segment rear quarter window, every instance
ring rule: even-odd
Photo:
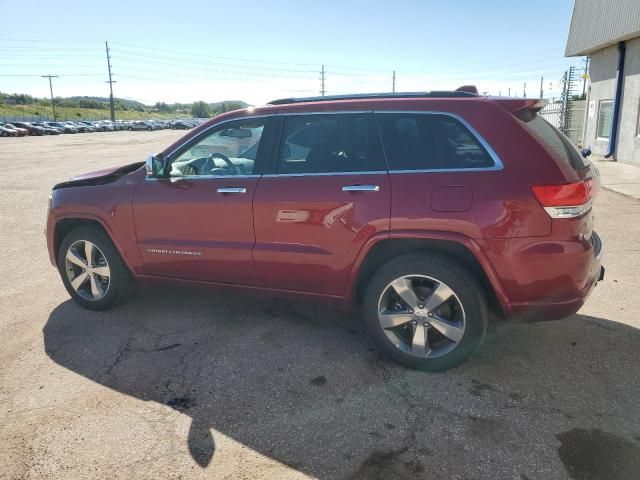
[[[477,138],[463,123],[451,116],[442,114],[398,113],[375,113],[380,130],[390,170],[435,170],[458,169],[473,169],[494,167],[495,163],[490,155]]]
[[[528,129],[533,132],[539,141],[551,149],[563,161],[567,163],[576,170],[584,169],[587,165],[584,161],[582,156],[577,149],[565,135],[539,115],[535,115],[532,119],[525,123]]]

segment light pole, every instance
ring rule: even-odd
[[[52,78],[56,78],[59,76],[55,75],[43,75],[40,77],[44,78],[48,78],[49,80],[51,98],[51,102],[53,111],[54,121],[57,121],[56,111],[55,110],[55,105],[52,87]]]

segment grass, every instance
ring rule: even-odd
[[[35,104],[31,105],[0,105],[0,121],[12,117],[28,117],[28,120],[35,121],[36,119],[47,120],[53,120],[53,113],[51,107]],[[62,107],[56,106],[57,120],[86,120],[109,119],[111,114],[108,109],[97,109],[66,107]],[[141,112],[130,110],[115,110],[116,119],[129,120],[162,119],[171,119],[189,117],[191,115],[153,112]]]

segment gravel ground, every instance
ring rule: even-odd
[[[631,479],[640,477],[640,423],[638,279],[640,268],[640,201],[604,190],[596,201],[597,228],[605,244],[606,277],[577,316],[561,321],[521,325],[496,322],[480,352],[464,365],[444,374],[427,374],[406,369],[377,356],[356,315],[313,304],[167,286],[141,289],[133,301],[110,312],[88,312],[72,304],[47,256],[43,229],[50,186],[81,172],[142,159],[180,136],[178,131],[104,133],[0,140],[0,166],[4,176],[0,209],[0,332],[0,477],[40,479],[107,478],[346,479]]]

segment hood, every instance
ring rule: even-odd
[[[114,166],[99,170],[84,173],[76,176],[72,178],[72,181],[79,180],[83,180],[101,177],[106,176],[113,174],[119,170],[127,167],[118,166]]]
[[[112,167],[82,174],[73,178],[72,180],[64,182],[54,185],[53,190],[64,188],[84,186],[91,186],[102,185],[114,182],[121,177],[139,169],[144,166],[144,162],[137,162],[124,166]]]

